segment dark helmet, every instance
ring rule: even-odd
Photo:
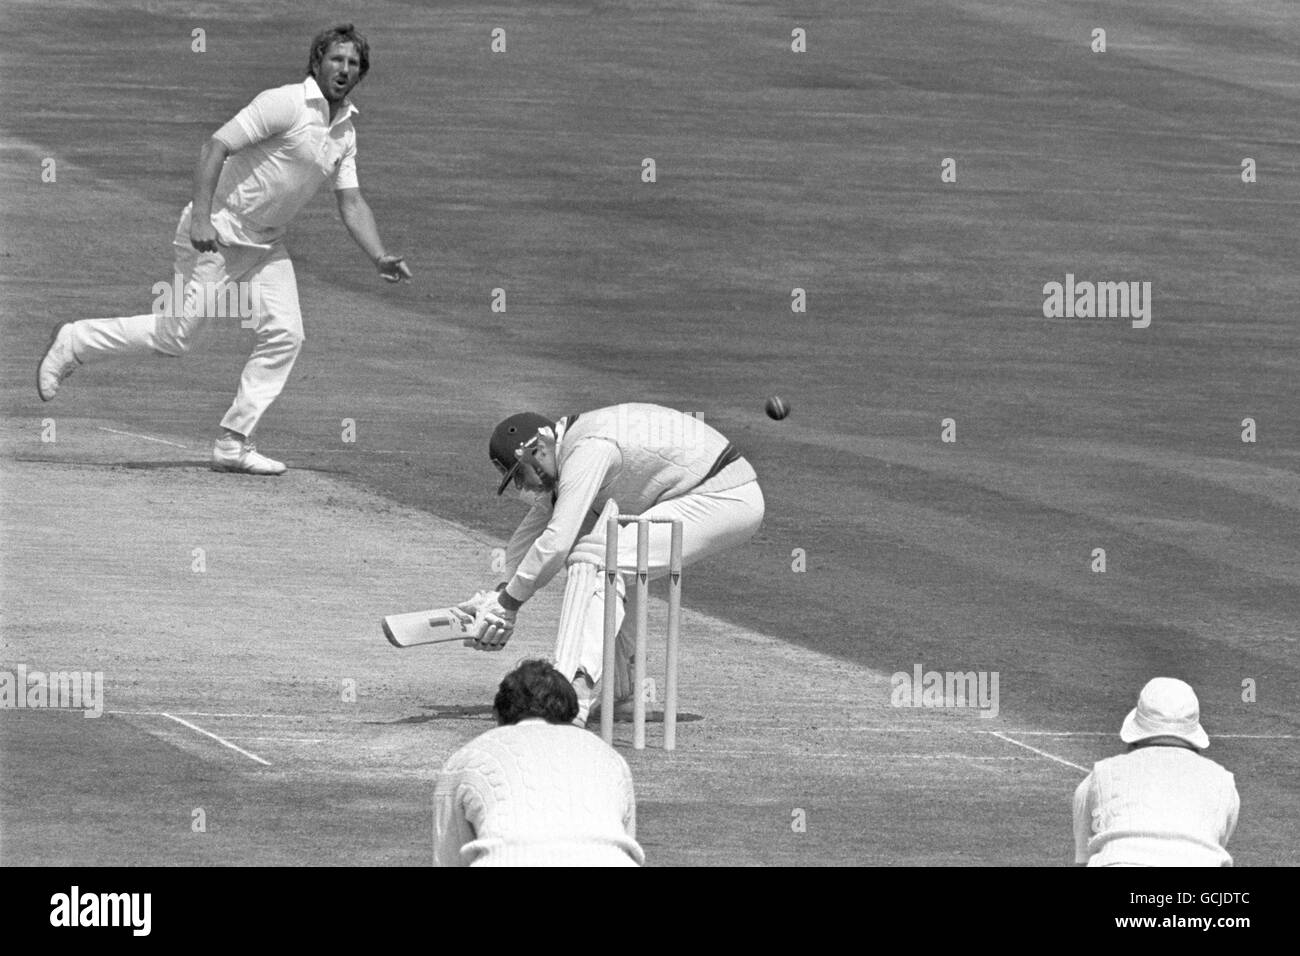
[[[497,494],[501,495],[513,479],[520,465],[515,452],[536,439],[539,430],[543,428],[555,428],[555,422],[537,413],[523,412],[509,417],[496,426],[492,434],[489,445],[490,458],[502,477]]]

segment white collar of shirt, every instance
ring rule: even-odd
[[[557,449],[557,455],[559,445],[568,429],[570,419],[566,416],[557,421],[554,430]]]
[[[554,428],[555,436],[555,446],[554,457],[556,464],[558,480],[558,474],[561,444],[566,433],[567,433],[569,420],[567,416],[557,420]]]
[[[324,105],[326,116],[328,115],[329,104],[314,77],[309,75],[303,81],[306,102],[318,101]],[[349,99],[344,99],[342,108],[330,123],[331,128],[349,119],[360,111]]]

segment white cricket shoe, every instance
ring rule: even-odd
[[[212,471],[237,472],[256,475],[280,475],[288,471],[285,464],[258,453],[253,442],[229,437],[222,437],[215,441],[212,456]]]
[[[76,357],[73,350],[71,322],[63,322],[54,328],[47,350],[38,365],[37,374],[37,391],[41,400],[47,402],[53,399],[57,393],[62,382],[82,364]]]

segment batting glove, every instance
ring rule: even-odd
[[[392,282],[398,282],[404,280],[409,280],[413,277],[410,269],[405,265],[403,256],[383,255],[375,260],[375,264],[381,276],[386,280]]]
[[[502,650],[512,635],[518,611],[502,607],[495,594],[481,606],[476,614],[473,637],[466,639],[465,644],[480,650],[497,651]]]
[[[466,613],[472,618],[476,616],[481,608],[490,600],[496,597],[497,592],[493,590],[479,590],[474,595],[455,606],[456,610]]]

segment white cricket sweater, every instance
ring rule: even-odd
[[[752,465],[742,456],[714,476],[707,477],[730,442],[725,436],[701,420],[671,408],[646,403],[628,403],[580,413],[574,421],[562,420],[556,448],[558,475],[554,504],[547,495],[536,501],[507,544],[507,592],[517,600],[526,601],[559,573],[579,536],[591,529],[608,500],[615,499],[623,515],[639,515],[659,502],[694,494],[706,494],[730,490],[757,480]]]
[[[1233,775],[1215,762],[1190,749],[1177,746],[1149,745],[1097,762],[1073,795],[1076,862],[1096,866],[1119,865],[1160,866],[1232,866],[1232,858],[1225,848],[1236,825],[1240,802]]]
[[[488,731],[462,747],[445,764],[435,786],[434,866],[639,866],[645,855],[635,839],[635,804],[631,773],[624,758],[593,734],[570,724],[553,724],[534,718]]]

